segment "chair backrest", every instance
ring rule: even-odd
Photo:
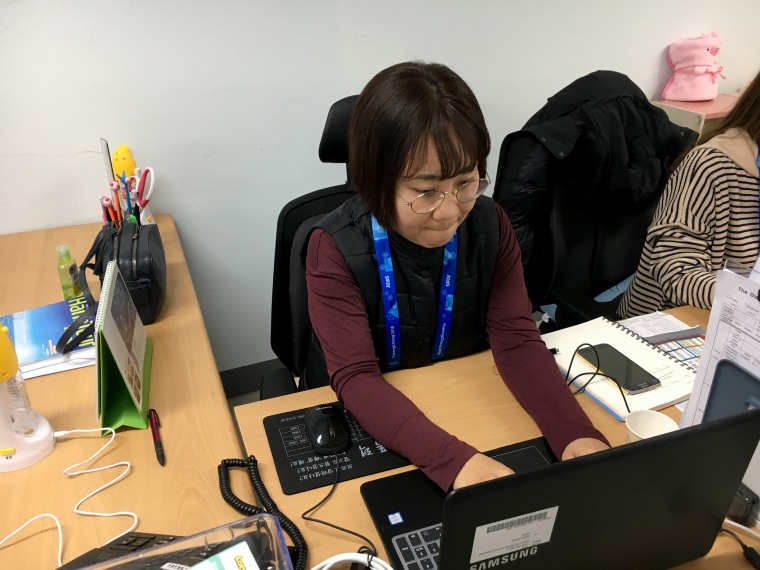
[[[319,147],[319,158],[322,163],[342,163],[346,165],[347,175],[347,181],[350,180],[348,160],[348,128],[351,116],[359,95],[351,95],[335,102],[329,110]]]
[[[346,183],[310,192],[289,202],[282,208],[277,222],[272,294],[272,308],[270,340],[274,353],[294,375],[299,377],[304,367],[312,330],[308,313],[305,272],[301,254],[310,231],[319,220],[355,194],[346,180]],[[350,118],[357,96],[352,96],[340,100],[333,104],[328,114],[319,149],[319,155],[322,162],[345,163],[348,171],[347,135]]]

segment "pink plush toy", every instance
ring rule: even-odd
[[[668,61],[673,71],[673,75],[663,91],[663,99],[681,101],[702,101],[715,99],[718,94],[717,77],[726,78],[722,74],[723,67],[718,65],[718,55],[722,44],[722,40],[717,32],[689,38],[672,43],[668,48],[667,55]]]

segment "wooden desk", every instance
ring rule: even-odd
[[[483,450],[488,450],[541,435],[534,422],[518,404],[495,372],[491,352],[482,353],[417,369],[394,372],[386,375],[388,381],[410,397],[430,419],[447,431]],[[301,513],[321,500],[327,493],[327,487],[288,496],[282,493],[263,426],[263,417],[336,400],[331,388],[320,388],[309,391],[240,406],[234,409],[247,452],[256,455],[264,484],[278,506],[301,530],[310,548],[309,566],[314,565],[334,554],[354,551],[361,545],[359,540],[324,526],[300,520]],[[414,468],[406,467],[362,478],[341,482],[332,498],[313,515],[365,535],[375,543],[382,558],[388,558],[359,494],[359,487],[365,481]],[[686,568],[712,569],[741,568],[746,562],[736,541],[720,534],[710,555],[682,566]],[[624,444],[626,436],[624,424],[616,420],[585,396],[579,396],[579,402],[597,428],[607,436],[613,446]],[[689,309],[676,311],[676,316],[689,324],[706,323],[707,310]],[[676,419],[680,413],[674,406],[666,412]],[[760,545],[744,535],[745,543]]]
[[[108,512],[124,510],[136,512],[140,519],[138,531],[185,535],[243,518],[224,502],[218,490],[216,468],[222,459],[242,456],[175,225],[170,215],[157,217],[167,257],[167,294],[160,318],[146,328],[154,346],[150,403],[159,413],[167,460],[165,468],[157,464],[150,430],[121,430],[107,453],[94,464],[105,465],[120,460],[132,461],[132,472],[118,484],[90,499],[82,508]],[[88,458],[104,441],[93,437],[60,439],[49,456],[31,467],[11,473],[0,473],[0,486],[3,492],[0,526],[0,538],[6,535],[35,515],[45,512],[55,513],[63,525],[64,563],[124,532],[132,522],[128,517],[99,518],[74,515],[73,506],[83,496],[115,477],[117,469],[69,479],[61,473],[65,467]],[[61,292],[56,271],[56,245],[68,243],[78,263],[82,261],[101,225],[91,224],[0,236],[0,258],[4,261],[3,284],[0,288],[0,315],[60,300]],[[99,427],[95,413],[95,370],[93,366],[28,380],[27,385],[33,408],[46,417],[55,430]],[[54,568],[59,539],[53,522],[48,518],[36,521],[0,548],[0,568]],[[242,475],[233,474],[233,484],[243,500],[253,499]],[[100,285],[93,279],[93,291],[96,295]]]
[[[710,314],[709,310],[698,308],[691,306],[685,306],[666,310],[665,312],[672,314],[675,317],[691,327],[696,326],[700,326],[706,330],[707,328]]]

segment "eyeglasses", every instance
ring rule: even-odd
[[[429,213],[435,210],[442,204],[449,193],[453,194],[460,203],[467,203],[475,200],[485,192],[491,182],[487,175],[487,178],[465,180],[458,183],[456,188],[447,192],[432,190],[421,193],[410,202],[406,201],[397,191],[399,198],[417,214],[424,214]]]

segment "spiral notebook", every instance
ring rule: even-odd
[[[625,400],[618,387],[611,381],[603,377],[595,378],[586,387],[584,392],[618,420],[623,421],[628,412],[625,401],[631,411],[646,409],[657,410],[687,400],[692,392],[696,371],[619,323],[600,317],[584,323],[542,335],[543,339],[549,349],[556,349],[555,359],[562,373],[566,376],[575,350],[584,342],[593,345],[607,343],[660,380],[661,384],[658,388],[635,395],[625,394]],[[595,372],[593,368],[577,355],[573,360],[569,376],[574,377],[583,372]],[[588,380],[587,375],[577,381],[580,386]]]

